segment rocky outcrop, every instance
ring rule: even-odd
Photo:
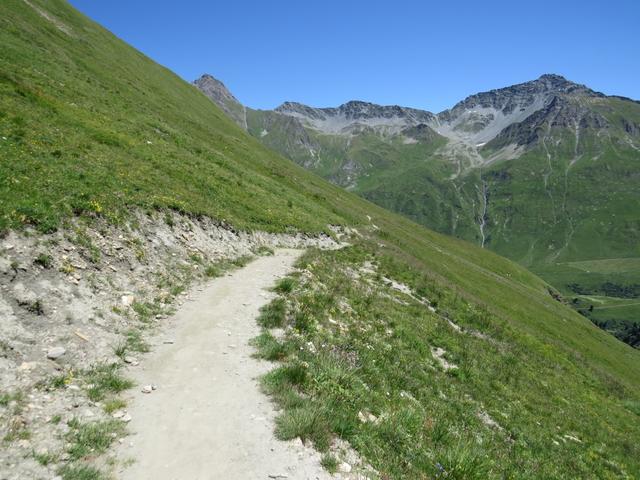
[[[559,95],[571,95],[576,96],[581,95],[593,97],[603,95],[592,90],[585,86],[571,82],[559,75],[545,74],[536,80],[472,95],[457,104],[452,108],[438,114],[438,121],[443,122],[451,122],[467,111],[482,108],[489,108],[497,110],[506,115],[512,114],[520,109],[525,109],[535,104],[546,104],[550,99]]]
[[[363,127],[371,127],[383,133],[398,133],[404,128],[433,122],[435,117],[432,113],[427,111],[394,105],[390,106],[384,106],[362,101],[351,101],[334,108],[315,108],[293,102],[286,102],[274,110],[277,112],[298,118],[306,125],[327,134],[350,134]]]
[[[204,74],[198,79],[193,82],[195,86],[199,89],[211,100],[217,105],[235,122],[244,129],[247,130],[247,124],[245,108],[233,95],[221,81],[208,74]]]
[[[406,137],[414,140],[418,142],[429,143],[435,140],[440,137],[431,127],[423,123],[421,123],[415,126],[408,127],[402,130],[402,135]]]
[[[510,125],[504,129],[488,144],[486,148],[499,148],[514,144],[520,146],[531,147],[535,145],[541,137],[558,129],[569,129],[573,132],[577,129],[602,129],[607,128],[608,122],[605,117],[596,112],[569,98],[557,95],[550,98],[547,104],[522,121]]]

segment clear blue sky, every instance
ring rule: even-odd
[[[436,112],[449,107],[469,94],[533,79],[544,73],[556,73],[600,91],[640,99],[640,0],[536,0],[400,1],[357,0],[215,1],[193,0],[70,0],[73,5],[129,43],[189,81],[207,72],[222,80],[243,104],[256,108],[273,108],[288,99],[316,106],[334,106],[352,99],[425,108]]]

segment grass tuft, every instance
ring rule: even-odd
[[[268,332],[264,332],[260,335],[251,341],[256,348],[258,357],[271,361],[280,360],[286,357],[287,353],[287,349],[285,345],[277,340],[273,335]]]
[[[274,250],[266,245],[262,245],[255,249],[255,251],[256,255],[261,256],[270,256],[274,255]]]
[[[259,316],[257,320],[259,325],[267,329],[274,328],[283,328],[286,320],[286,301],[281,298],[277,298],[267,305],[261,308]]]
[[[281,294],[286,294],[291,293],[297,284],[296,280],[290,277],[286,277],[278,281],[277,285],[274,287],[274,291]]]
[[[333,474],[337,472],[338,466],[338,460],[333,454],[329,453],[324,453],[321,458],[321,464],[329,473]]]
[[[66,465],[57,471],[63,480],[108,480],[108,478],[101,470],[89,465]]]
[[[67,435],[67,439],[70,444],[68,452],[73,461],[104,453],[118,436],[122,436],[125,432],[125,428],[123,422],[116,420],[110,420],[81,424],[78,420],[73,420],[68,423],[71,429]]]
[[[41,266],[44,268],[48,269],[52,267],[53,263],[53,257],[50,255],[44,253],[40,253],[36,258],[34,261],[34,264]]]
[[[134,385],[132,381],[122,376],[119,372],[120,365],[116,364],[99,364],[84,373],[85,379],[88,385],[87,394],[90,400],[95,401],[101,401],[109,394],[119,393],[130,388]]]
[[[288,410],[287,410],[276,419],[275,435],[282,440],[291,440],[298,437],[305,441],[311,440],[319,451],[325,451],[329,448],[331,437],[328,425],[325,420],[325,416],[313,406],[308,405]]]

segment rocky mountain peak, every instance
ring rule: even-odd
[[[568,93],[581,94],[589,96],[604,96],[602,93],[596,92],[584,85],[573,82],[560,75],[554,74],[543,74],[536,80],[519,85],[535,84],[540,90],[555,93]]]
[[[216,104],[230,117],[241,126],[246,129],[246,116],[244,107],[221,81],[209,74],[204,74],[192,83],[198,88],[211,100]]]
[[[546,104],[555,95],[564,95],[569,94],[573,95],[604,96],[583,85],[572,82],[560,75],[554,74],[544,74],[537,79],[503,88],[482,92],[472,95],[455,105],[452,109],[441,112],[438,116],[446,119],[453,118],[462,111],[475,108],[491,108],[500,110],[505,114],[509,114],[519,108],[526,108],[534,104],[539,104],[539,108]]]
[[[215,97],[221,101],[232,101],[240,105],[240,103],[224,84],[224,83],[209,74],[204,74],[198,79],[192,82],[210,98]]]
[[[482,145],[496,137],[500,132],[511,125],[523,122],[537,112],[547,111],[550,104],[559,102],[563,104],[570,103],[570,99],[576,97],[598,97],[603,95],[592,90],[585,86],[572,82],[558,74],[544,74],[537,79],[503,88],[492,90],[471,95],[448,110],[442,112],[437,115],[439,133],[472,145]]]

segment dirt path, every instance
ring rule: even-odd
[[[256,378],[273,367],[268,363],[254,359],[248,341],[260,332],[255,320],[261,307],[274,295],[265,290],[290,271],[301,251],[280,250],[274,256],[262,257],[230,275],[214,280],[180,308],[168,327],[158,337],[158,344],[140,366],[131,368],[131,375],[138,384],[129,403],[128,411],[132,418],[129,428],[132,433],[119,448],[118,456],[123,460],[132,459],[134,463],[117,473],[122,480],[164,480],[265,479],[276,478],[299,479],[332,479],[319,465],[320,455],[311,449],[294,442],[282,442],[275,439],[273,432],[274,407],[260,391]],[[141,387],[154,384],[158,388],[150,393],[141,393]]]

